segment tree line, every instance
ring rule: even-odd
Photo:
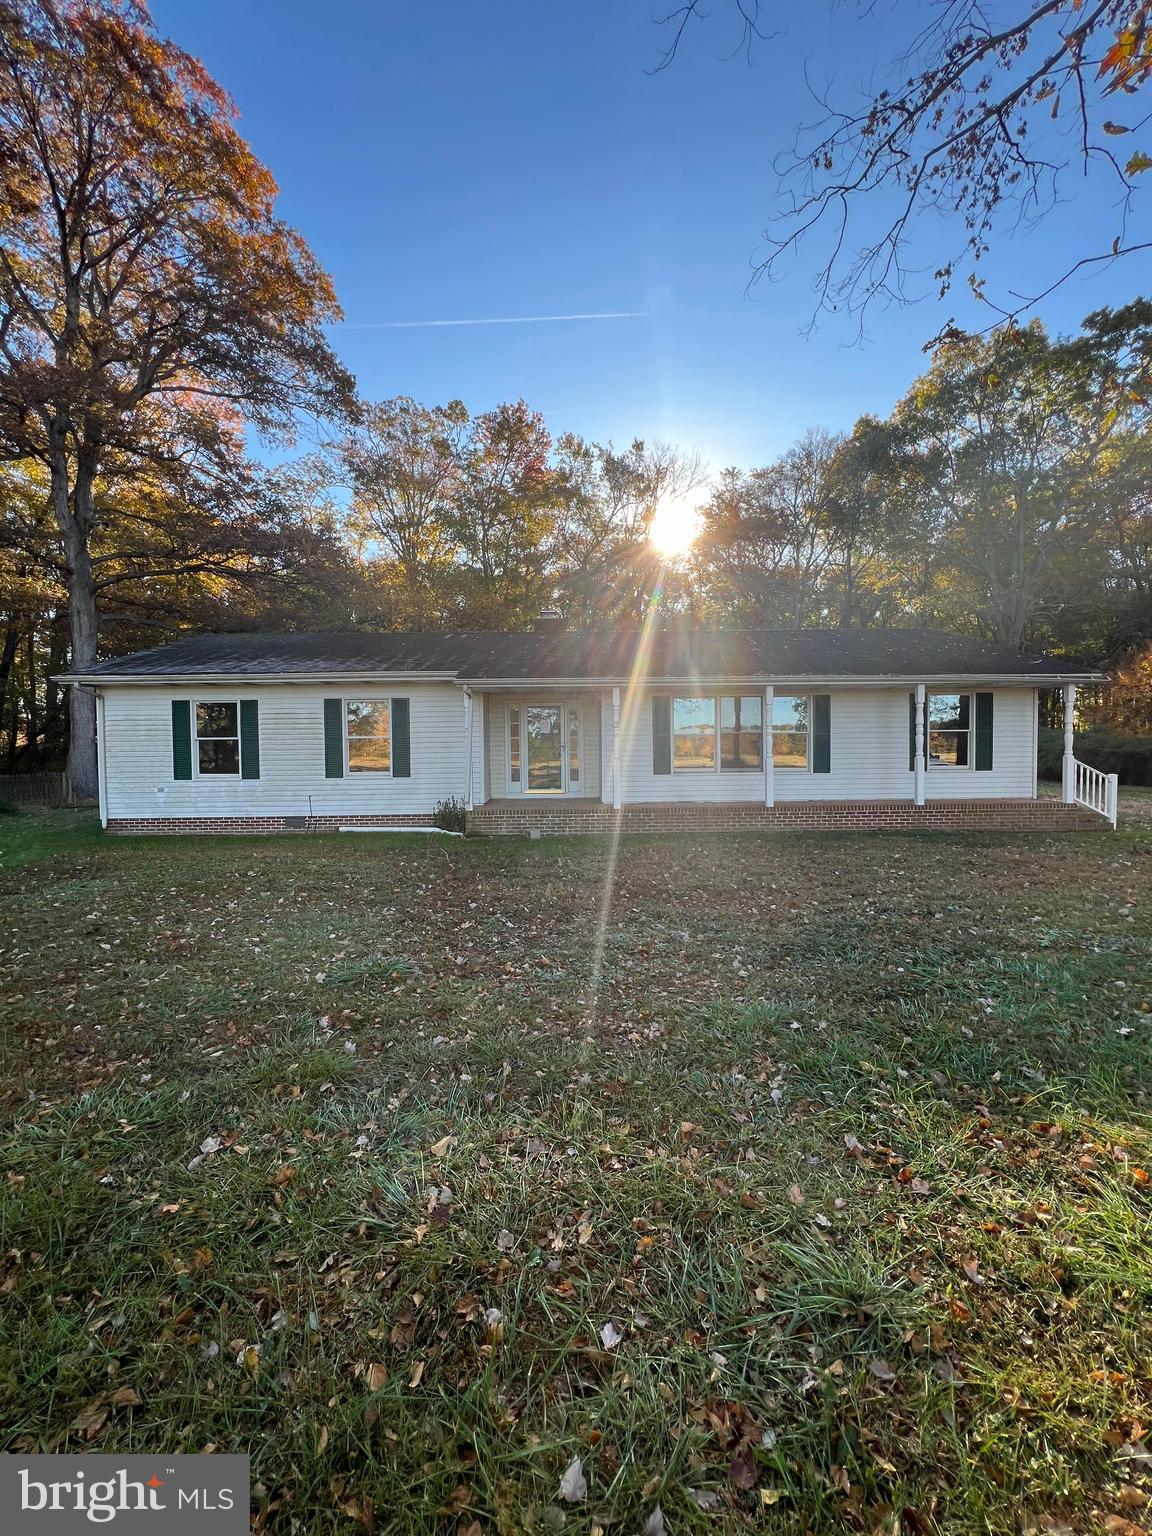
[[[780,627],[928,625],[987,635],[1015,648],[1045,645],[1105,662],[1137,653],[1152,636],[1149,389],[1152,307],[1143,300],[1089,316],[1077,336],[1049,337],[1038,323],[940,339],[925,370],[887,418],[865,417],[846,435],[814,430],[766,465],[709,475],[691,446],[636,441],[620,446],[556,432],[523,400],[472,413],[461,402],[361,401],[324,330],[341,313],[331,284],[300,237],[275,217],[275,182],[237,133],[235,107],[197,61],[156,32],[142,0],[0,0],[0,636],[0,771],[66,759],[77,790],[94,792],[93,700],[74,688],[62,699],[53,674],[164,639],[187,627],[515,629],[530,626],[543,607],[559,606],[571,625],[639,624],[652,610],[700,624]],[[666,562],[647,535],[668,502],[699,508],[700,535],[685,559]],[[284,452],[275,469],[252,458],[249,432]],[[303,421],[320,424],[311,453],[292,452]]]

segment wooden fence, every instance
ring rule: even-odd
[[[40,772],[37,773],[0,775],[0,804],[53,807],[74,805],[76,802],[66,772]]]

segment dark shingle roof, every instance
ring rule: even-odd
[[[113,682],[118,679],[294,676],[323,678],[376,673],[439,673],[466,680],[563,679],[622,682],[631,675],[644,639],[640,630],[619,628],[600,631],[555,630],[520,633],[267,633],[203,634],[94,665],[69,677]],[[646,677],[653,680],[839,677],[948,677],[985,676],[1091,678],[1102,674],[1068,661],[1023,658],[1011,649],[968,638],[922,629],[704,631],[680,627],[651,634],[647,647]]]

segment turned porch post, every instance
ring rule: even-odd
[[[1074,751],[1075,709],[1077,689],[1076,684],[1066,684],[1063,688],[1064,716],[1064,748],[1062,764],[1062,783],[1063,799],[1065,803],[1074,803],[1076,798],[1076,773]]]

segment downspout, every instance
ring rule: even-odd
[[[97,777],[99,816],[102,829],[106,829],[108,821],[106,750],[105,717],[105,697],[102,691],[96,690],[96,735]]]
[[[474,809],[473,794],[473,695],[470,687],[465,686],[463,690],[464,695],[466,767],[465,811],[470,812]]]

